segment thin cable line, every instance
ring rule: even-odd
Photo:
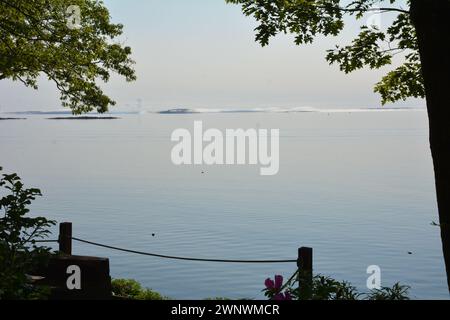
[[[241,260],[219,259],[213,259],[195,258],[174,256],[164,255],[133,250],[121,248],[94,242],[72,237],[72,241],[73,240],[83,243],[114,250],[142,255],[151,256],[161,258],[177,260],[193,261],[204,262],[209,262],[232,263],[255,263],[253,264],[262,263],[268,264],[283,263],[293,263],[298,261],[296,260]]]

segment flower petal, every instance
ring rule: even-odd
[[[269,278],[268,277],[265,281],[265,285],[267,289],[272,289],[276,286],[275,285],[274,281]]]
[[[279,275],[276,275],[275,278],[275,289],[281,289],[281,288],[283,284],[283,276]]]

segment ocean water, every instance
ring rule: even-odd
[[[32,205],[33,213],[73,223],[76,237],[120,247],[163,254],[203,258],[236,259],[296,259],[298,246],[311,246],[314,250],[314,272],[350,282],[365,292],[368,265],[379,265],[382,272],[382,285],[391,285],[398,281],[410,286],[412,298],[448,299],[438,228],[430,224],[437,219],[432,164],[428,144],[428,124],[424,110],[399,110],[362,112],[357,110],[291,110],[250,111],[246,112],[191,110],[179,110],[170,114],[144,113],[118,113],[118,120],[81,121],[48,120],[49,114],[21,114],[28,120],[0,121],[0,164],[6,172],[18,172],[27,186],[41,187],[44,195]],[[190,299],[223,296],[234,298],[261,298],[264,280],[276,274],[288,277],[295,271],[295,264],[245,265],[165,260],[74,243],[74,254],[110,257],[112,277],[131,278],[170,297]],[[170,160],[172,130],[179,128],[193,129],[194,120],[202,120],[205,128],[280,128],[280,170],[277,176],[259,176],[259,166],[174,166]]]

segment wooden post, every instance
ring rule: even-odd
[[[64,254],[68,255],[72,255],[72,223],[68,222],[64,222],[59,225],[60,230],[58,242],[59,242],[59,251]]]
[[[297,263],[299,274],[298,273],[299,291],[299,295],[301,300],[308,300],[312,298],[312,289],[313,267],[313,249],[306,247],[301,247],[298,251],[298,258]]]

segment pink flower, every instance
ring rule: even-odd
[[[293,300],[293,298],[289,291],[282,292],[283,286],[283,276],[279,275],[275,275],[274,280],[270,279],[272,278],[267,278],[265,281],[265,285],[266,289],[262,291],[264,291],[266,296],[271,300]]]
[[[265,280],[265,284],[266,288],[272,290],[270,289],[274,289],[275,285],[274,281],[269,278],[268,278]]]
[[[283,284],[283,277],[280,275],[275,275],[275,289],[277,290],[281,289],[281,288]]]

